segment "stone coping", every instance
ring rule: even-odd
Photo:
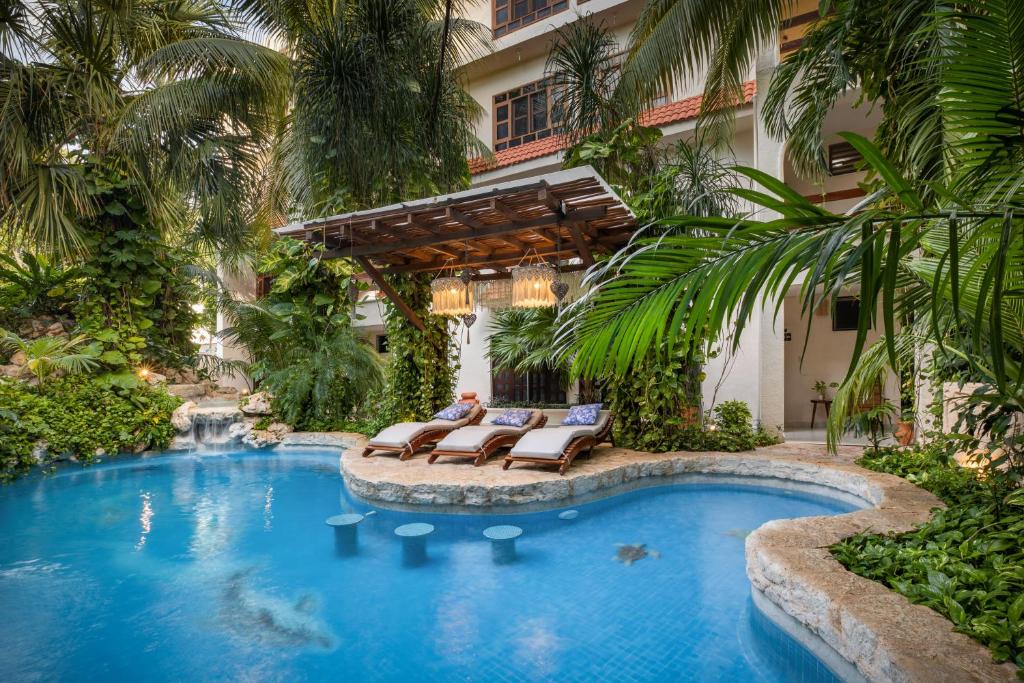
[[[831,457],[820,444],[782,444],[746,453],[680,453],[652,454],[611,447],[597,448],[591,457],[576,460],[564,478],[549,470],[520,465],[501,471],[501,457],[494,457],[481,468],[462,461],[441,461],[429,466],[423,453],[404,463],[389,454],[361,458],[361,442],[342,454],[341,468],[350,491],[362,498],[384,504],[456,506],[476,511],[512,505],[568,503],[645,479],[691,474],[733,475],[748,478],[784,480],[824,487],[865,502],[867,507],[843,515],[770,521],[751,533],[746,540],[746,570],[754,590],[857,668],[859,674],[871,682],[921,682],[1016,681],[1016,666],[993,662],[989,649],[965,635],[954,632],[950,621],[925,606],[915,605],[885,586],[847,571],[830,555],[829,546],[857,533],[902,533],[930,519],[931,510],[942,505],[940,499],[898,477],[869,471],[854,464],[862,449],[847,446]]]

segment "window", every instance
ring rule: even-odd
[[[849,142],[842,142],[829,145],[828,150],[828,173],[833,176],[846,174],[855,172],[858,170],[857,166],[863,157]]]
[[[566,402],[566,395],[563,388],[564,378],[560,373],[546,369],[524,373],[516,373],[512,371],[491,371],[492,401],[505,403],[560,404]]]
[[[493,36],[497,38],[522,27],[568,9],[568,0],[493,0]]]
[[[381,354],[385,354],[389,353],[389,342],[388,335],[376,335],[376,347],[377,353]]]
[[[833,331],[852,331],[857,330],[860,311],[860,301],[859,297],[840,297],[836,299],[835,306],[833,310],[832,325]]]
[[[547,79],[543,79],[495,96],[493,100],[494,122],[494,151],[500,151],[540,139],[546,138],[559,131],[557,124],[561,117],[561,109],[557,91],[551,87]]]

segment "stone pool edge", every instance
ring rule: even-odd
[[[427,467],[422,456],[400,464],[394,459],[360,458],[360,443],[343,453],[340,465],[350,491],[367,500],[387,503],[476,507],[518,505],[570,499],[621,486],[637,480],[689,474],[734,475],[813,484],[849,494],[867,502],[871,507],[835,516],[770,521],[749,535],[746,544],[746,569],[752,588],[855,666],[862,676],[873,682],[934,681],[1017,681],[1014,665],[994,663],[989,650],[966,635],[954,632],[951,622],[925,606],[915,605],[885,586],[847,571],[827,550],[832,544],[858,533],[902,533],[930,519],[932,509],[943,505],[938,498],[898,477],[866,470],[852,463],[852,457],[834,458],[807,449],[805,445],[780,445],[750,453],[690,453],[646,454],[615,448],[599,450],[592,458],[580,462],[564,477],[532,469],[501,471],[494,461],[479,469],[463,463],[456,467]]]

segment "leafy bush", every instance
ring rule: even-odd
[[[866,455],[861,464],[871,469],[900,475],[945,499],[949,508],[936,510],[932,519],[909,534],[889,536],[859,535],[832,546],[833,555],[851,571],[889,586],[916,603],[926,605],[950,619],[958,630],[988,645],[997,661],[1012,661],[1020,668],[1018,675],[1024,678],[1024,546],[1021,541],[1024,530],[1024,490],[1012,490],[1006,478],[990,477],[984,481],[952,462],[943,443],[928,448],[906,451],[887,449]]]
[[[712,423],[715,429],[705,429],[703,450],[714,450],[734,452],[754,449],[757,444],[757,436],[753,426],[753,419],[749,408],[745,402],[734,400],[721,402],[714,410],[715,419]]]
[[[80,377],[66,377],[51,381],[44,392],[21,382],[0,379],[0,480],[8,480],[28,470],[36,462],[32,455],[33,447],[40,442],[45,442],[47,451],[52,456],[72,456],[83,463],[91,461],[98,451],[113,454],[123,451],[167,447],[176,431],[170,423],[171,414],[181,401],[161,390],[142,385],[129,389],[109,385],[97,380]]]
[[[390,275],[389,282],[425,325],[425,332],[415,328],[389,300],[385,302],[385,322],[387,331],[390,357],[387,372],[387,401],[382,403],[382,417],[389,423],[398,421],[428,419],[436,412],[452,402],[458,370],[458,344],[449,330],[449,319],[430,314],[430,276],[425,274]]]
[[[955,504],[961,497],[977,491],[979,484],[975,471],[959,466],[954,459],[955,443],[939,439],[923,447],[911,449],[901,449],[897,447],[889,447],[876,450],[866,450],[864,456],[858,461],[860,465],[868,469],[897,475],[933,493],[948,504]]]
[[[194,362],[197,350],[190,337],[198,319],[190,304],[201,299],[201,284],[183,251],[168,246],[142,201],[140,188],[117,173],[94,166],[88,174],[89,193],[101,209],[98,214],[83,221],[83,237],[90,256],[78,267],[84,281],[74,311],[80,330],[103,345],[101,361],[114,369],[133,368],[145,360],[167,367],[181,367]]]
[[[233,325],[221,334],[238,340],[246,346],[254,360],[248,371],[273,397],[272,406],[276,416],[299,429],[317,431],[344,429],[354,408],[383,381],[377,354],[351,329],[348,288],[354,283],[347,265],[315,258],[322,246],[311,247],[292,238],[277,241],[259,265],[259,271],[274,278],[267,298],[253,303],[225,300],[223,306]]]

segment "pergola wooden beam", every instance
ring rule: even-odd
[[[577,224],[570,224],[568,227],[573,240],[580,254],[581,259],[586,266],[594,265],[594,259],[586,240],[583,236],[579,227]]]
[[[362,256],[356,256],[355,260],[364,270],[378,287],[395,305],[407,320],[421,332],[425,332],[425,327],[422,321],[419,317],[408,305],[397,292],[386,280],[380,272],[371,263],[368,259]]]
[[[355,246],[352,250],[352,256],[371,256],[391,252],[446,243],[459,242],[469,239],[498,236],[528,230],[533,227],[540,227],[556,224],[560,221],[560,216],[548,215],[516,222],[510,222],[492,225],[485,225],[480,229],[469,229],[393,242]],[[587,221],[603,218],[607,213],[607,206],[594,206],[581,209],[574,209],[566,214],[565,222]],[[332,258],[349,256],[344,248],[327,250],[325,254],[325,258]]]

